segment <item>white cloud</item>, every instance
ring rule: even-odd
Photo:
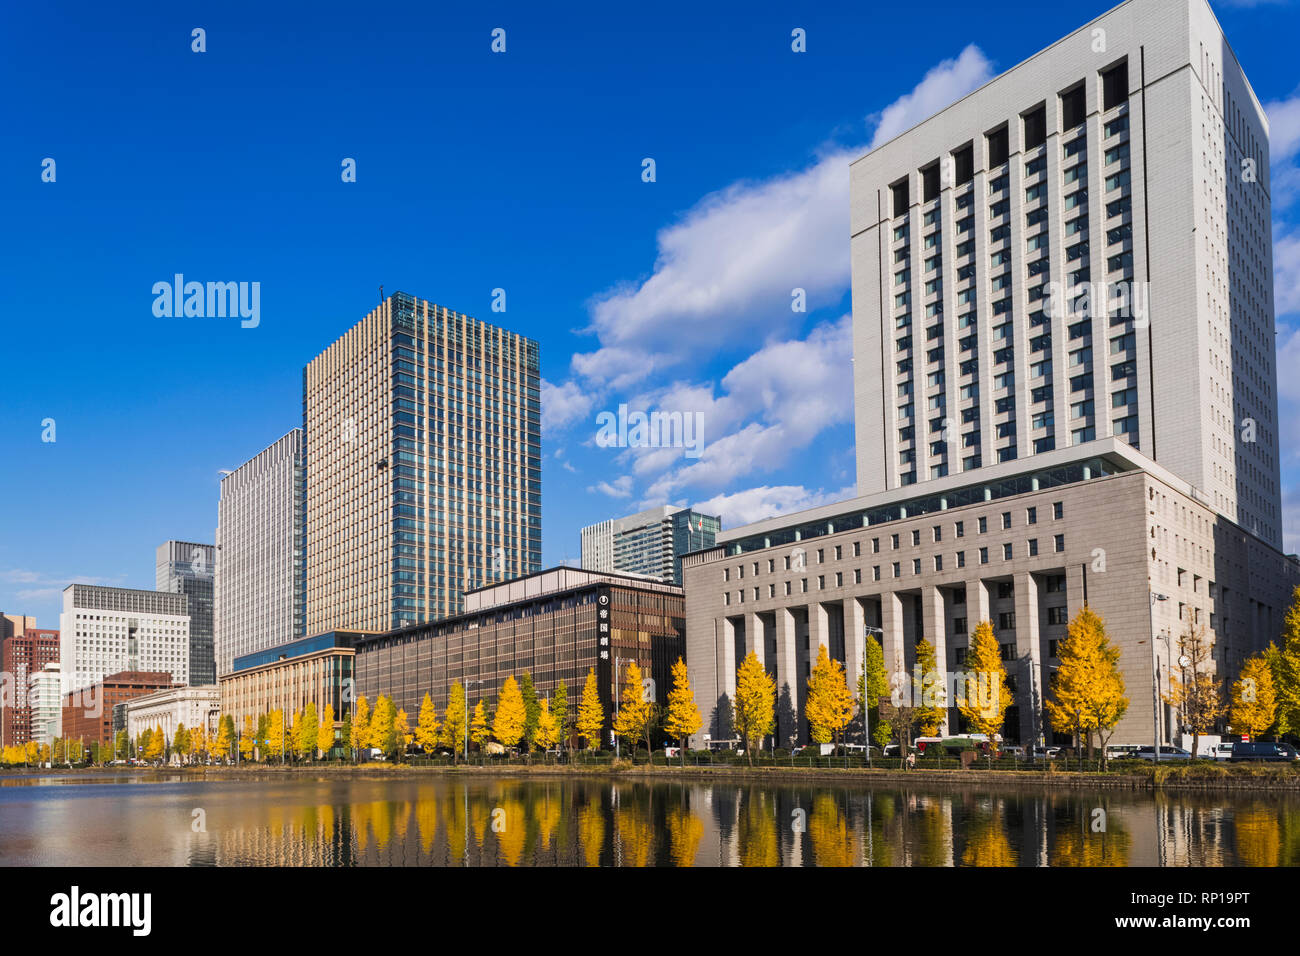
[[[699,512],[721,516],[723,528],[733,528],[767,518],[791,513],[851,498],[856,495],[856,487],[850,486],[833,492],[815,491],[800,485],[768,486],[764,485],[729,494],[720,494],[706,500],[695,503],[692,507]]]
[[[630,498],[632,493],[633,478],[629,475],[624,475],[619,477],[612,482],[602,481],[593,486],[588,487],[588,492],[598,492],[616,498]]]
[[[570,424],[587,416],[593,407],[595,399],[590,393],[585,391],[576,383],[571,381],[556,385],[542,378],[540,386],[541,422],[544,433],[560,430]]]
[[[899,98],[874,117],[878,120],[870,147],[875,148],[937,113],[987,82],[993,75],[992,65],[979,48],[972,44],[963,49],[956,59],[944,60],[929,71],[918,85],[909,93]]]

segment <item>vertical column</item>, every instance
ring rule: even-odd
[[[756,613],[746,613],[745,618],[745,647],[746,653],[754,653],[761,664],[767,669],[765,657],[766,645],[762,618]]]
[[[979,622],[990,619],[990,607],[989,588],[982,579],[966,582],[967,596],[966,600],[968,633],[973,633]]]
[[[905,648],[902,600],[896,592],[889,592],[881,596],[881,625],[883,633],[882,645],[885,669],[889,676],[890,690],[904,686],[898,681],[906,681],[908,675]]]
[[[798,720],[797,690],[798,686],[795,622],[791,610],[786,607],[778,607],[775,612],[777,708],[779,743],[782,747],[788,745],[790,736],[797,732]]]
[[[843,616],[845,632],[846,679],[851,692],[856,694],[858,681],[862,671],[864,648],[864,636],[865,616],[861,602],[855,597],[845,598],[843,605]]]
[[[721,623],[720,633],[718,670],[719,678],[719,695],[724,694],[731,696],[735,694],[736,680],[735,653],[735,627],[732,620],[728,618],[724,618]]]
[[[1041,718],[1046,671],[1042,666],[1042,660],[1039,618],[1038,584],[1033,574],[1021,572],[1014,576],[1016,656],[1022,663],[1023,682],[1017,688],[1016,700],[1020,707],[1020,734],[1022,743],[1036,743],[1042,730]]]
[[[938,587],[928,586],[922,589],[923,630],[934,647],[937,666],[943,687],[947,687],[946,676],[948,672],[945,601],[942,593]],[[945,718],[940,730],[941,735],[946,735],[948,731],[948,713],[945,709]],[[948,693],[946,699],[946,708],[953,707],[953,695]]]
[[[810,640],[808,646],[809,658],[811,662],[815,663],[819,653],[817,645],[826,646],[829,655],[829,617],[826,607],[819,601],[808,604],[808,624]]]

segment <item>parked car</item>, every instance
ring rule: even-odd
[[[1275,762],[1300,760],[1300,756],[1294,747],[1286,743],[1264,742],[1239,742],[1232,745],[1232,753],[1228,759],[1233,762],[1250,761],[1266,761]]]
[[[1191,756],[1190,752],[1184,749],[1170,745],[1161,745],[1159,753],[1160,761],[1177,760],[1189,760]],[[1153,746],[1140,746],[1133,755],[1139,759],[1155,762],[1155,752]]]
[[[1060,753],[1061,747],[1054,745],[1049,745],[1045,746],[1039,745],[1034,745],[1031,749],[1030,754],[1033,760],[1048,759],[1055,759]]]
[[[883,756],[887,758],[900,756],[899,744],[890,743],[884,746],[883,751]]]
[[[1016,745],[1012,745],[999,748],[999,755],[1004,758],[1008,758],[1021,760],[1026,758],[1026,752],[1024,747]]]
[[[1136,755],[1139,745],[1118,744],[1111,744],[1106,747],[1105,754],[1106,760],[1131,759]]]
[[[1230,760],[1235,744],[1230,742],[1225,742],[1206,747],[1200,755],[1207,759],[1220,760]]]

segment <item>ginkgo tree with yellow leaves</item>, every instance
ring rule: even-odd
[[[1248,659],[1243,665],[1238,678],[1232,686],[1232,697],[1229,718],[1233,730],[1252,739],[1267,731],[1275,723],[1277,708],[1277,698],[1272,673],[1264,652]]]
[[[1118,724],[1127,712],[1129,700],[1125,694],[1125,682],[1119,666],[1120,649],[1109,643],[1102,617],[1085,604],[1068,624],[1066,638],[1057,644],[1057,656],[1061,663],[1053,673],[1050,684],[1051,696],[1043,703],[1050,723],[1056,731],[1075,735],[1086,746],[1091,759],[1095,734],[1105,759],[1105,748]]]
[[[702,717],[690,685],[688,667],[681,656],[671,668],[672,685],[668,697],[668,705],[663,729],[670,737],[679,740],[681,761],[683,765],[687,738],[699,731],[702,725]]]
[[[854,715],[857,703],[847,684],[843,663],[830,658],[826,644],[819,644],[817,658],[807,681],[807,692],[804,711],[809,727],[810,738],[814,744],[841,743],[843,731]]]
[[[1004,725],[1006,709],[1013,703],[1013,696],[1007,685],[1007,677],[1000,649],[990,621],[985,620],[978,623],[970,638],[965,664],[967,674],[974,677],[974,694],[970,693],[972,686],[969,678],[957,694],[959,711],[976,733],[987,735],[991,746],[996,747],[996,739]]]
[[[503,683],[491,732],[498,742],[508,748],[517,746],[523,738],[527,717],[523,695],[516,679],[510,674]]]
[[[587,749],[599,749],[602,742],[604,723],[604,709],[600,697],[599,684],[594,668],[590,668],[583,688],[576,724],[576,730],[583,739]]]
[[[743,660],[736,672],[736,688],[732,705],[734,726],[744,739],[746,755],[752,767],[753,761],[753,752],[756,745],[761,746],[762,739],[773,731],[775,723],[775,683],[752,650]]]

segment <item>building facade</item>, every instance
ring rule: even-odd
[[[971,632],[980,621],[992,622],[1015,699],[1002,733],[1009,741],[1030,744],[1053,734],[1043,723],[1042,700],[1070,619],[1086,604],[1103,617],[1110,642],[1118,648],[1130,706],[1114,735],[1114,743],[1150,743],[1156,718],[1165,742],[1177,733],[1177,716],[1163,700],[1178,669],[1179,637],[1195,627],[1213,641],[1213,669],[1230,679],[1245,659],[1278,638],[1293,589],[1300,581],[1300,565],[1217,512],[1194,487],[1113,437],[1091,445],[1099,454],[1077,459],[1068,448],[983,469],[979,483],[953,476],[921,486],[896,489],[723,532],[716,548],[686,556],[687,658],[707,734],[730,737],[724,696],[734,695],[736,666],[753,651],[777,681],[779,745],[807,739],[803,711],[807,679],[819,645],[845,664],[850,687],[856,687],[868,632],[880,639],[894,688],[907,688],[922,637],[933,644],[941,677],[960,677]],[[962,723],[953,707],[946,726],[955,733]]]
[[[303,638],[306,624],[303,549],[303,507],[304,484],[301,428],[295,428],[221,480],[216,537],[216,568],[214,598],[215,630],[215,666],[217,677],[231,673],[234,658]]]
[[[201,726],[210,739],[215,739],[221,714],[219,688],[215,686],[191,686],[180,688],[170,688],[134,697],[124,703],[125,727],[131,739],[137,739],[144,730],[155,730],[160,726],[167,741],[174,742],[176,730],[182,725],[190,731]]]
[[[684,606],[681,588],[637,577],[563,567],[470,592],[464,615],[360,639],[357,644],[357,692],[372,702],[382,693],[416,720],[424,694],[429,693],[439,713],[444,713],[453,684],[461,680],[471,713],[478,700],[495,702],[506,678],[529,672],[539,697],[551,697],[562,680],[566,684],[570,713],[576,715],[588,672],[595,669],[606,718],[605,739],[629,661],[638,663],[653,699],[663,704],[667,698],[670,666],[684,653]]]
[[[673,506],[660,506],[627,517],[606,520],[581,529],[581,563],[583,568],[596,571],[644,575],[681,586],[681,556],[688,552],[712,547],[720,527],[720,518]]]
[[[113,721],[116,706],[137,697],[176,686],[170,673],[163,671],[148,672],[126,671],[108,675],[93,684],[65,693],[63,697],[62,722],[63,735],[66,739],[82,741],[87,746],[93,741],[112,746],[114,739]]]
[[[185,684],[189,683],[190,637],[189,599],[185,594],[74,584],[64,589],[60,636],[60,655],[65,693],[92,686],[107,675],[125,671],[167,672],[173,677],[169,683]]]
[[[306,366],[304,373],[307,634],[341,628],[380,631],[460,613],[466,590],[540,569],[541,551],[539,374],[537,342],[403,293],[395,293]]]
[[[42,745],[52,745],[55,739],[62,736],[62,684],[59,664],[56,659],[32,674],[30,684],[30,739]]]
[[[350,707],[354,686],[354,645],[362,634],[339,631],[299,639],[278,647],[265,649],[235,659],[230,673],[220,680],[221,713],[232,715],[237,733],[243,733],[248,718],[256,726],[259,717],[280,708],[289,720],[309,703],[315,704],[319,720],[327,705],[333,708],[336,726],[341,725],[343,714]]]
[[[1102,438],[1123,440],[1195,487],[1221,516],[1278,550],[1282,547],[1270,201],[1268,120],[1205,0],[1129,0],[856,161],[850,168],[858,493],[867,495],[1065,448],[1081,449]]]
[[[0,746],[21,745],[34,738],[31,692],[33,679],[49,664],[58,662],[60,655],[60,643],[59,630],[36,629],[33,618],[22,617],[25,629],[0,642]]]
[[[214,601],[215,549],[213,545],[168,540],[156,549],[156,591],[184,594],[189,598],[190,632],[189,680],[194,686],[215,685],[214,638]]]

